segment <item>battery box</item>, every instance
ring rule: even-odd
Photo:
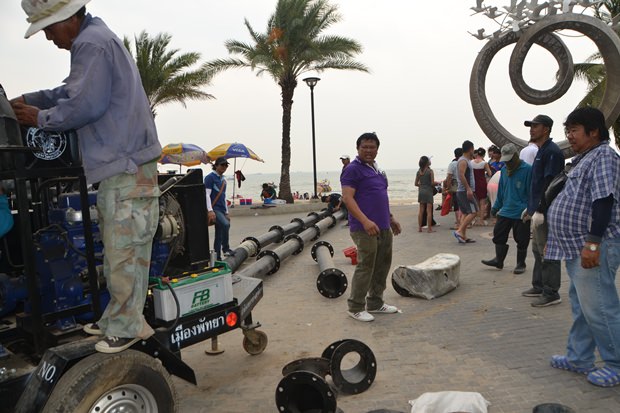
[[[207,267],[201,272],[183,274],[177,278],[171,279],[170,284],[178,298],[180,309],[180,317],[195,313],[233,300],[232,274],[227,264],[223,262],[217,262],[215,268]],[[169,322],[177,317],[176,303],[171,291],[158,277],[153,288],[155,318]]]

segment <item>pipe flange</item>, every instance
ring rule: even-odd
[[[319,226],[315,224],[314,226],[313,224],[311,228],[314,228],[316,231],[316,235],[310,240],[313,241],[314,241],[320,238],[321,234],[321,230]]]
[[[320,219],[320,215],[316,212],[311,212],[306,215],[309,217],[313,217],[318,221]]]
[[[328,248],[329,251],[332,258],[334,255],[334,250],[330,243],[326,241],[317,241],[313,246],[311,250],[311,255],[314,261],[317,262],[316,250],[320,247],[324,246]]]
[[[274,260],[274,268],[267,273],[267,275],[269,275],[273,274],[279,270],[281,261],[278,255],[272,250],[265,250],[263,251],[257,255],[257,260],[258,260],[266,256],[271,256]]]
[[[284,238],[284,242],[288,242],[289,240],[294,239],[298,241],[299,243],[299,248],[292,253],[292,255],[296,255],[300,254],[303,250],[304,248],[304,242],[302,238],[297,234],[290,234]]]
[[[371,349],[363,343],[357,340],[351,339],[347,339],[332,344],[323,351],[322,358],[330,358],[330,372],[335,388],[343,393],[352,394],[358,394],[368,389],[374,381],[376,375],[377,367],[376,359]],[[343,358],[351,353],[357,353],[359,356],[359,362],[353,367],[343,371],[341,366]]]
[[[270,226],[269,232],[274,231],[274,230],[279,232],[280,235],[279,235],[278,239],[274,241],[274,243],[278,243],[282,241],[285,235],[285,233],[284,229],[280,226],[279,225],[275,225],[271,227]]]
[[[261,251],[261,247],[260,243],[257,238],[250,236],[248,236],[242,240],[242,242],[249,241],[253,242],[255,244],[256,248],[256,253],[252,255],[249,255],[252,257],[257,256]]]
[[[312,357],[310,358],[305,358],[299,359],[289,363],[283,367],[282,371],[282,375],[285,376],[298,371],[309,371],[314,373],[322,377],[324,377],[330,373],[330,360],[326,358],[318,357]]]
[[[300,232],[306,229],[306,225],[302,218],[293,218],[291,221],[291,223],[296,223],[299,225],[299,229],[295,232]]]
[[[336,226],[337,222],[337,218],[335,216],[331,215],[330,217],[332,220],[332,224],[331,224],[327,227],[330,228],[330,229]]]
[[[343,295],[348,286],[348,281],[346,275],[341,270],[334,268],[329,268],[320,273],[317,279],[317,288],[320,294],[327,298],[337,298]]]
[[[333,391],[324,378],[312,372],[306,371],[298,371],[285,376],[279,383],[276,390],[276,403],[278,411],[282,413],[287,413],[308,412],[312,411],[321,412],[337,412],[337,407],[336,396]]]

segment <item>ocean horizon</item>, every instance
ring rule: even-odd
[[[418,169],[385,169],[389,184],[388,193],[391,201],[410,201],[417,202],[418,191],[414,184],[415,176]],[[244,175],[246,179],[239,184],[235,179],[234,198],[250,198],[253,202],[260,201],[260,195],[263,183],[272,183],[279,186],[280,173],[253,173]],[[305,193],[312,196],[313,178],[313,172],[294,171],[290,173],[291,181],[291,189],[293,193],[298,192],[301,196]],[[341,193],[340,183],[339,179],[341,171],[317,171],[317,183],[326,182],[331,186],[331,190],[326,193],[336,192]],[[433,168],[436,182],[445,179],[447,172],[447,168]],[[234,175],[230,173],[225,175],[228,181],[227,197],[232,199],[233,195],[232,187]]]

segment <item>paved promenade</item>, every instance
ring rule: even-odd
[[[565,404],[578,412],[607,413],[620,412],[620,388],[604,389],[588,384],[584,376],[553,369],[548,365],[549,355],[563,353],[570,320],[566,273],[563,267],[562,304],[540,309],[529,306],[531,299],[520,296],[521,291],[529,287],[533,257],[529,254],[526,274],[514,275],[516,248],[513,240],[503,271],[483,267],[479,260],[492,257],[494,253],[490,233],[493,227],[474,227],[467,235],[476,240],[474,244],[458,244],[449,229],[454,217],[435,217],[441,225],[433,234],[417,233],[417,206],[395,206],[391,210],[403,226],[403,234],[395,238],[392,267],[418,263],[437,253],[446,252],[458,254],[461,259],[460,285],[455,291],[432,301],[401,297],[393,290],[389,278],[385,300],[403,310],[400,314],[377,316],[374,322],[364,324],[346,316],[346,300],[349,290],[341,298],[329,300],[320,295],[315,286],[319,266],[311,258],[309,245],[302,253],[283,262],[278,272],[264,279],[264,297],[252,313],[269,339],[269,345],[262,355],[250,356],[241,348],[242,333],[238,330],[222,335],[220,341],[226,351],[218,356],[204,355],[208,342],[183,350],[183,358],[197,371],[198,387],[175,379],[182,412],[224,413],[275,412],[275,391],[285,364],[302,357],[318,357],[329,344],[344,338],[360,339],[372,349],[377,359],[378,369],[375,382],[368,391],[355,396],[339,395],[338,406],[346,413],[362,413],[381,408],[410,412],[408,401],[426,392],[453,390],[478,392],[491,402],[491,413],[526,413],[539,403],[553,402]],[[262,234],[275,224],[283,225],[306,212],[280,215],[239,216],[232,219],[231,244],[236,246],[245,236]],[[353,245],[347,229],[340,224],[320,237],[332,244],[336,251],[334,262],[350,279],[355,268],[342,253],[343,249]]]

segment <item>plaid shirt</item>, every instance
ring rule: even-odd
[[[591,222],[592,204],[595,200],[605,198],[611,194],[614,198],[611,220],[602,238],[607,239],[620,237],[620,156],[607,143],[603,143],[586,154],[573,157],[573,163],[578,162],[576,166],[568,173],[568,178],[563,189],[552,203],[547,214],[547,219],[549,231],[545,258],[555,260],[576,258],[580,256]]]

